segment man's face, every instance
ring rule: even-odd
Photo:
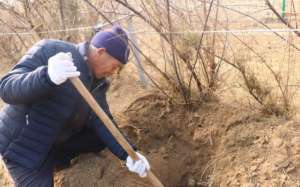
[[[122,66],[123,66],[123,64],[113,57],[107,53],[105,49],[103,48],[96,48],[92,50],[89,57],[90,66],[95,77],[99,79],[113,74],[116,70]]]

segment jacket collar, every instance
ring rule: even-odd
[[[76,45],[76,46],[79,52],[85,61],[87,61],[88,57],[89,42],[83,42]]]
[[[92,72],[87,63],[88,58],[89,46],[89,42],[84,42],[77,44],[76,47],[79,53],[84,61],[84,65],[83,65],[85,69],[88,73],[89,77],[93,77]]]

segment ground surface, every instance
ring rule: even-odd
[[[212,100],[206,103],[197,103],[188,111],[181,105],[171,105],[156,91],[150,88],[144,90],[138,80],[135,66],[131,63],[128,67],[124,68],[118,77],[113,81],[108,94],[108,98],[112,112],[121,128],[145,155],[149,160],[154,172],[166,186],[242,186],[246,187],[267,186],[300,186],[300,125],[297,107],[295,117],[288,121],[278,117],[264,115],[247,105],[250,97],[240,86],[240,77],[231,67],[225,67],[221,73],[222,87],[217,90],[218,100]],[[88,154],[82,155],[72,160],[72,167],[56,173],[55,180],[56,186],[66,187],[73,186],[149,186],[148,181],[143,180],[132,174],[108,151],[104,151],[98,154]],[[290,83],[293,87],[294,105],[299,108],[300,104],[298,85],[300,81],[299,52],[288,49],[286,43],[270,34],[264,34],[243,35],[239,36],[263,56],[271,66],[278,70],[286,70],[286,63],[280,63],[287,59],[287,54],[291,51],[290,68]],[[270,80],[270,74],[263,66],[259,65],[258,58],[237,41],[230,37],[230,42],[234,44],[235,50],[239,50],[239,55],[250,57],[250,68],[254,68],[262,80]],[[232,29],[247,28],[260,28],[261,26],[242,17],[235,17],[239,24],[232,23]],[[4,167],[0,164],[0,186],[8,187],[12,185]],[[285,28],[282,24],[273,19],[263,19],[267,14],[263,13],[262,20],[275,28]],[[9,70],[9,65],[1,64],[0,73],[2,75]],[[232,6],[242,1],[233,0],[226,2]],[[244,11],[253,12],[253,7],[248,7]],[[137,37],[150,37],[145,34]]]
[[[128,68],[121,71],[120,75],[113,81],[108,94],[111,109],[122,129],[145,155],[150,160],[153,170],[166,186],[292,186],[299,186],[300,166],[300,141],[299,137],[300,127],[298,122],[284,120],[277,117],[264,116],[257,111],[239,107],[238,103],[228,104],[221,101],[211,101],[207,103],[198,103],[188,112],[181,106],[172,106],[161,96],[156,92],[150,89],[142,89],[137,77],[133,76],[134,67],[132,63]],[[90,154],[82,155],[72,160],[72,167],[56,174],[55,180],[56,186],[149,186],[149,183],[128,172],[126,168],[113,156],[107,151],[97,154]],[[1,166],[1,186],[11,186],[4,168]]]
[[[117,114],[119,123],[123,126],[123,130],[149,159],[155,172],[166,186],[288,186],[296,186],[300,185],[299,176],[300,168],[299,157],[300,141],[299,137],[300,131],[299,122],[289,121],[275,117],[265,116],[256,111],[249,110],[223,104],[217,101],[212,101],[208,103],[199,103],[189,112],[185,112],[184,106],[171,106],[163,97],[152,92],[148,92],[135,101],[128,99],[121,99],[128,104],[121,110],[123,114]],[[98,155],[85,155],[75,160],[72,168],[58,173],[56,180],[58,186],[81,186],[86,183],[90,186],[150,186],[146,181],[142,180],[131,174],[107,151]],[[116,103],[120,98],[110,97],[112,108],[119,107]],[[131,82],[135,80],[128,77],[125,71],[121,75]],[[130,86],[130,90],[135,89]]]

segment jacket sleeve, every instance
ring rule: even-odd
[[[98,117],[94,112],[93,115],[92,125],[96,132],[98,137],[102,140],[101,141],[105,143],[105,144],[111,152],[121,160],[126,160],[126,159],[128,155],[127,153],[117,141],[108,129]],[[105,93],[101,100],[98,99],[98,103],[99,103],[101,107],[104,111],[117,127],[117,126],[109,109],[109,107],[107,103]],[[136,147],[132,144],[130,143],[134,150],[136,150]]]
[[[13,68],[13,69],[0,80],[0,95],[4,102],[11,104],[24,104],[33,102],[36,99],[48,93],[51,88],[55,87],[55,84],[51,82],[47,72],[47,58],[43,57],[42,45],[38,44],[34,45]]]

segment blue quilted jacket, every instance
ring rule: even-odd
[[[0,96],[6,104],[0,111],[0,154],[4,159],[8,159],[17,163],[24,167],[32,169],[38,169],[42,164],[51,148],[57,140],[64,126],[76,112],[78,108],[78,101],[82,100],[80,95],[69,81],[57,86],[50,81],[47,71],[47,67],[48,59],[59,52],[71,52],[74,60],[74,64],[81,73],[80,78],[87,88],[91,89],[92,82],[92,75],[85,61],[88,47],[88,43],[83,43],[76,45],[67,42],[56,40],[42,40],[33,46],[13,68],[10,72],[3,77],[0,81]],[[105,143],[109,150],[122,160],[127,159],[127,153],[118,143],[101,121],[96,117],[95,113],[90,111],[88,116],[84,121],[94,128],[101,141]],[[107,82],[101,80],[98,85],[94,90],[90,90],[100,105],[112,120],[112,118],[106,99]]]

